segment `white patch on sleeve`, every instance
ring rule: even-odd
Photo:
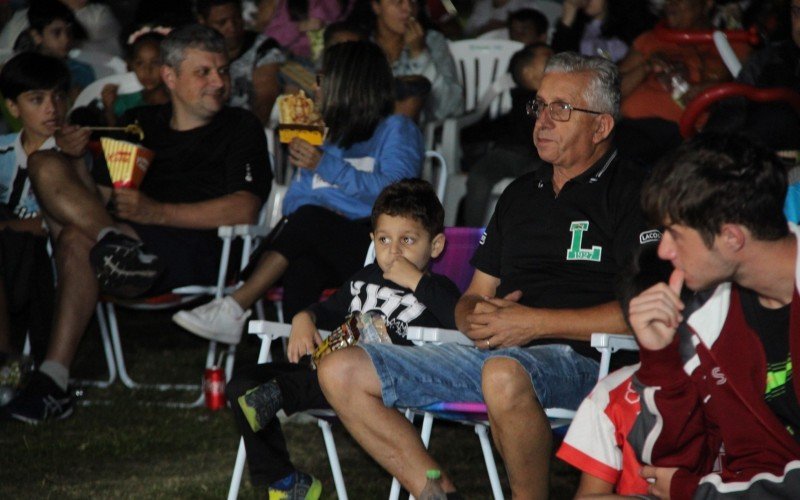
[[[372,173],[374,171],[375,163],[375,158],[371,157],[362,157],[358,158],[346,158],[345,161],[351,165],[352,165],[355,170],[362,172]],[[315,173],[312,179],[312,189],[331,188],[337,188],[339,187],[322,179],[319,175]]]

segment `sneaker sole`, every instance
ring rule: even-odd
[[[241,341],[241,333],[234,335],[211,331],[201,327],[190,318],[188,312],[184,311],[179,311],[172,316],[173,323],[174,322],[189,332],[204,339],[227,344],[236,345]]]
[[[312,483],[307,492],[304,500],[318,500],[321,496],[322,490],[322,486],[320,481],[316,478],[314,478]]]
[[[37,425],[47,421],[48,420],[60,420],[65,419],[71,416],[73,412],[73,408],[69,406],[69,408],[57,416],[44,420],[31,418],[23,415],[13,413],[9,413],[9,416],[14,419],[31,425]]]
[[[128,298],[133,298],[141,295],[151,288],[165,268],[163,264],[156,256],[150,263],[144,263],[139,260],[139,252],[130,247],[114,245],[93,247],[90,253],[90,260],[95,270],[95,274],[102,292],[115,297]]]

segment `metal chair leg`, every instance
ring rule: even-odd
[[[322,419],[318,419],[318,425],[322,431],[329,460],[338,498],[341,500],[347,500],[347,494],[336,447],[330,425],[328,422]]]

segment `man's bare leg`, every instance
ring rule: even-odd
[[[382,402],[380,381],[369,356],[361,348],[348,348],[333,353],[322,360],[319,369],[319,378],[324,394],[350,433],[368,454],[399,481],[413,495],[418,496],[425,485],[427,469],[442,469],[427,452],[415,427],[397,409],[387,408]],[[443,472],[442,480],[445,491],[455,491],[455,487]]]
[[[482,378],[482,388],[491,426],[493,440],[505,463],[514,499],[546,499],[549,494],[549,471],[552,436],[548,420],[537,398],[528,373],[518,362],[512,359],[499,357],[487,360],[483,367]]]
[[[83,334],[91,318],[97,301],[98,291],[98,284],[89,260],[89,252],[95,242],[73,226],[69,226],[60,232],[56,243],[55,256],[59,280],[57,290],[53,330],[45,360],[56,362],[69,369]]]
[[[36,153],[30,157],[28,168],[32,184],[48,220],[53,220],[63,226],[76,226],[88,237],[95,240],[102,229],[114,226],[114,221],[108,213],[98,192],[90,188],[82,179],[75,166],[59,153],[50,151]]]
[[[242,286],[231,294],[231,297],[245,310],[251,307],[285,272],[289,264],[288,260],[280,253],[272,251],[268,251],[262,255],[258,263],[250,277],[244,282]]]

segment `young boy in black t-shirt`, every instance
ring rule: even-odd
[[[379,313],[384,317],[392,344],[412,345],[406,338],[406,327],[413,326],[455,328],[454,309],[461,293],[449,278],[426,271],[430,261],[441,253],[445,244],[443,230],[444,210],[429,183],[416,179],[406,179],[388,186],[378,197],[372,210],[372,221],[376,260],[355,274],[327,301],[315,304],[294,316],[287,353],[290,363],[273,363],[251,366],[237,373],[228,385],[227,393],[246,446],[252,483],[257,487],[268,486],[270,498],[282,498],[280,494],[290,494],[291,498],[319,499],[321,486],[318,480],[295,469],[290,460],[276,414],[281,409],[290,413],[312,408],[329,408],[328,404],[319,386],[316,372],[303,363],[322,341],[317,328],[321,326],[336,328],[350,312]]]

